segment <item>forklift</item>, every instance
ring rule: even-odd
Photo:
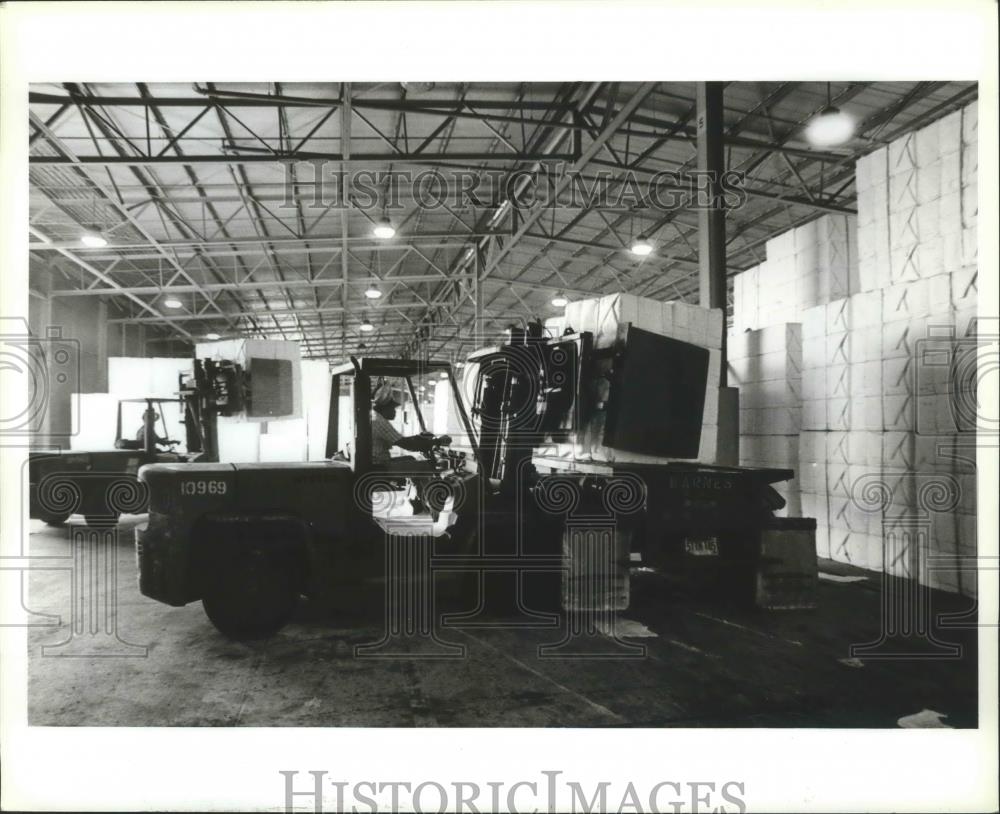
[[[144,512],[146,507],[145,491],[136,480],[138,470],[143,465],[156,462],[175,463],[189,460],[189,455],[176,452],[174,448],[182,442],[171,438],[164,411],[164,405],[183,403],[181,399],[153,398],[119,399],[117,406],[115,442],[113,450],[34,452],[29,453],[29,516],[52,526],[62,526],[73,513],[81,513],[88,525],[115,524],[122,513],[134,514]],[[123,429],[123,406],[138,403],[144,406],[141,427],[135,435],[129,436]]]
[[[269,636],[289,622],[300,596],[315,597],[378,582],[386,573],[386,539],[431,540],[430,559],[459,580],[456,598],[469,616],[484,610],[484,595],[515,571],[514,604],[536,608],[597,606],[619,610],[627,607],[629,570],[636,558],[680,573],[725,575],[747,600],[763,607],[801,607],[809,605],[809,569],[797,565],[811,556],[815,579],[814,521],[774,517],[784,503],[771,484],[794,477],[791,470],[711,466],[691,462],[559,468],[544,453],[556,441],[572,437],[591,417],[585,392],[598,380],[610,380],[611,396],[600,408],[612,410],[619,443],[697,449],[703,405],[688,398],[692,388],[673,388],[673,407],[634,408],[634,374],[663,379],[659,393],[669,391],[671,366],[660,357],[665,352],[700,358],[698,348],[650,343],[637,331],[624,351],[611,355],[595,352],[588,332],[547,339],[536,326],[514,331],[505,345],[476,352],[465,364],[461,383],[448,362],[357,358],[333,370],[325,462],[252,464],[158,463],[141,467],[138,478],[150,492],[148,525],[135,531],[141,593],[168,605],[181,606],[200,600],[210,620],[223,635],[237,639]],[[421,459],[394,459],[389,466],[372,462],[372,396],[389,382],[403,395],[403,420],[426,433],[433,410],[424,392],[433,383],[447,388],[457,437],[451,448],[430,448]],[[592,539],[594,523],[611,543],[594,559],[590,548],[582,555],[574,539]],[[594,584],[594,564],[601,572],[602,594],[578,588]],[[648,366],[650,352],[660,355],[658,365]]]
[[[201,599],[208,618],[223,634],[236,639],[265,637],[279,630],[289,619],[301,594],[311,596],[350,588],[364,581],[377,581],[384,569],[384,551],[380,543],[387,535],[432,539],[436,556],[461,555],[475,540],[479,514],[466,508],[479,503],[476,439],[450,364],[352,357],[351,362],[333,369],[325,461],[297,463],[157,463],[140,468],[139,478],[150,494],[148,524],[136,531],[140,591],[148,597],[178,607]],[[419,458],[399,456],[386,465],[372,461],[372,395],[379,387],[393,386],[401,395],[404,422],[425,433],[429,425],[428,400],[420,394],[441,381],[450,389],[468,452],[430,446]]]
[[[29,516],[52,526],[62,526],[74,512],[82,514],[87,524],[94,526],[115,525],[122,513],[134,514],[146,512],[147,496],[145,487],[137,481],[138,468],[151,463],[176,463],[218,461],[217,417],[238,414],[249,401],[249,377],[239,364],[226,360],[194,359],[192,373],[179,373],[177,398],[142,398],[120,399],[117,405],[115,442],[113,450],[33,452],[29,454]],[[171,437],[164,410],[170,404],[179,404],[184,427],[183,454],[174,449],[183,442]],[[144,404],[140,430],[131,436],[123,427],[123,406]]]

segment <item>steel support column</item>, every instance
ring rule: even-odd
[[[724,143],[723,84],[719,82],[702,82],[697,84],[697,159],[699,172],[707,174],[707,187],[712,205],[699,208],[699,302],[702,307],[723,309],[722,359],[719,386],[727,385],[726,356],[726,227],[721,181],[725,168]]]

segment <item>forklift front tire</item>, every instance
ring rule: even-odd
[[[203,594],[203,606],[210,621],[226,637],[237,640],[248,640],[266,638],[278,632],[290,620],[298,601],[299,593],[292,561],[285,552],[266,545],[255,544],[235,551],[230,547],[230,556],[223,562],[217,561],[211,577],[205,586]]]
[[[48,513],[38,516],[47,526],[58,527],[64,526],[70,515],[68,514],[51,514]]]

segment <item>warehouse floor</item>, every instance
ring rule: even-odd
[[[879,638],[880,576],[822,560],[817,611],[762,613],[669,593],[658,574],[636,573],[632,604],[619,629],[643,635],[626,641],[647,648],[644,658],[538,659],[537,646],[560,639],[553,629],[445,628],[440,639],[467,647],[465,658],[445,660],[355,658],[354,646],[379,639],[380,619],[371,615],[329,618],[310,605],[301,606],[292,624],[271,640],[250,644],[229,642],[214,630],[198,604],[172,609],[138,594],[132,529],[145,518],[125,517],[118,530],[118,637],[138,649],[108,636],[80,636],[42,655],[43,645],[58,645],[69,637],[72,605],[70,572],[52,559],[53,569],[31,571],[27,605],[35,614],[59,614],[58,625],[32,628],[29,634],[29,723],[44,726],[422,726],[891,727],[929,721],[955,727],[975,727],[977,720],[977,659],[974,627],[937,630],[938,640],[963,645],[960,658],[852,660],[848,646]],[[31,520],[31,555],[65,558],[70,548],[66,532]],[[973,600],[934,591],[931,606],[934,614],[968,612]],[[615,650],[610,639],[599,638],[585,645],[595,656]]]

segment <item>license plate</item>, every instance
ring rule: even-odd
[[[718,538],[714,537],[706,538],[686,538],[684,544],[685,552],[694,556],[719,556]]]

